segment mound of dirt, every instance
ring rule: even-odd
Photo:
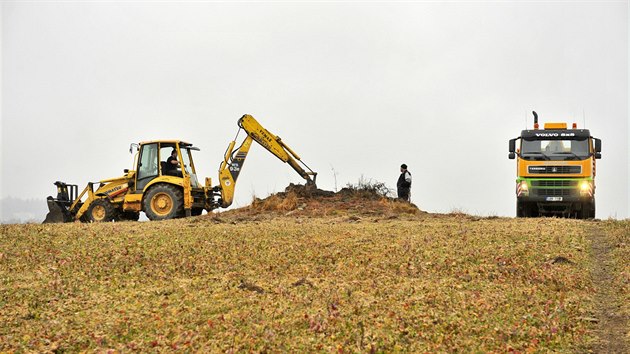
[[[356,188],[348,187],[336,192],[319,189],[314,186],[310,186],[295,184],[289,184],[284,192],[280,192],[263,199],[256,198],[250,206],[225,212],[221,214],[245,218],[263,215],[286,216],[325,217],[333,216],[342,217],[372,216],[388,218],[394,218],[400,215],[413,215],[421,212],[419,208],[413,204],[384,196],[376,190],[365,188]]]

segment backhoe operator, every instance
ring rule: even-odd
[[[177,176],[182,177],[182,176],[181,172],[177,171],[177,169],[180,165],[179,161],[177,159],[177,150],[174,149],[171,153],[171,156],[169,156],[166,162],[164,172],[165,175]]]

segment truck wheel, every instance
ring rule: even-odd
[[[172,219],[181,216],[183,212],[183,193],[181,189],[173,185],[165,184],[159,184],[150,188],[144,197],[143,204],[144,211],[150,220],[161,220]]]
[[[85,219],[89,222],[108,222],[114,220],[116,217],[117,212],[115,208],[109,200],[105,199],[97,199],[92,202],[87,211]]]
[[[579,218],[582,219],[587,219],[589,214],[590,214],[589,209],[589,203],[582,203],[580,212],[578,213],[577,213]]]
[[[524,203],[519,201],[517,201],[516,208],[516,216],[517,218],[521,218],[525,216],[524,213]]]
[[[528,217],[540,217],[541,215],[538,208],[537,203],[533,202],[534,203],[529,203],[528,208]]]
[[[527,218],[536,216],[533,213],[537,212],[535,203],[521,202],[517,202],[517,217],[523,217]]]
[[[594,203],[586,202],[582,204],[582,209],[579,214],[580,219],[585,219],[583,220],[589,219],[593,219],[595,215],[595,207]]]

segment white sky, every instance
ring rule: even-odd
[[[576,121],[603,141],[603,157],[597,164],[597,217],[629,217],[628,114],[628,5],[627,1],[591,2],[309,2],[140,2],[2,2],[2,169],[0,197],[43,198],[56,192],[52,183],[57,180],[80,184],[121,175],[123,169],[132,167],[129,143],[170,137],[191,142],[203,150],[195,156],[199,176],[215,178],[224,150],[237,131],[236,120],[247,112],[284,140],[318,173],[318,187],[335,190],[335,170],[338,189],[363,177],[395,186],[399,165],[406,162],[415,179],[411,199],[423,210],[446,213],[456,209],[475,214],[514,216],[515,161],[507,159],[508,140],[532,125],[531,110],[537,110],[541,121]],[[249,205],[253,195],[264,197],[302,179],[292,170],[257,145],[253,147],[237,184],[235,206]]]

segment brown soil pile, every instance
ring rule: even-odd
[[[291,184],[284,191],[271,195],[264,199],[255,198],[250,206],[222,213],[223,214],[237,214],[242,217],[265,214],[290,216],[323,217],[335,216],[340,217],[395,217],[402,215],[414,215],[422,212],[416,205],[381,195],[377,190],[356,188],[344,188],[337,192],[327,191],[311,186]]]

